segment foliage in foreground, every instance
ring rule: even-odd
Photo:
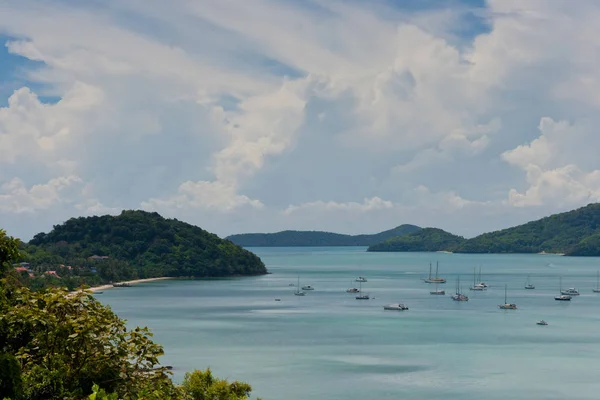
[[[14,400],[37,399],[56,400],[88,398],[94,400],[246,400],[251,390],[250,385],[237,381],[232,383],[213,377],[210,370],[189,372],[181,386],[173,384],[168,369],[161,366],[158,359],[163,353],[162,347],[151,340],[152,335],[147,328],[128,329],[125,322],[86,291],[70,292],[57,287],[35,292],[21,285],[10,265],[18,260],[18,241],[0,230],[0,265],[4,267],[0,277],[0,396]]]

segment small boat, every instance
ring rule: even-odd
[[[310,291],[315,290],[313,289],[315,288],[310,285],[304,285],[303,287],[302,285],[302,290]]]
[[[541,320],[535,323],[538,325],[548,325],[548,324],[545,320]]]
[[[360,282],[359,289],[359,293],[361,293],[358,297],[357,295],[356,298],[358,300],[369,300],[370,298],[368,294],[362,294],[362,286],[362,282]]]
[[[305,292],[303,292],[303,291],[299,289],[300,288],[299,281],[299,275],[298,278],[298,289],[294,292],[294,295],[299,296],[305,296]]]
[[[295,285],[294,283],[291,283],[287,286],[292,287],[296,286]]]
[[[574,296],[578,296],[580,295],[579,291],[575,288],[569,288],[569,289],[562,291],[564,290],[561,290],[561,294],[565,295]]]
[[[561,295],[555,296],[555,300],[560,301],[571,301],[571,296],[567,295]]]
[[[453,295],[451,297],[453,301],[457,301],[462,302],[467,301],[469,300],[468,296],[465,295],[461,293],[460,286],[460,277],[458,277],[457,280],[456,289],[456,293]]]
[[[527,280],[525,285],[525,289],[531,290],[536,288],[535,287],[535,286],[529,282],[529,277],[528,275]]]
[[[445,295],[445,290],[438,290],[438,286],[436,283],[436,289],[434,291],[430,291],[430,295]]]
[[[482,282],[481,273],[481,267],[479,267],[479,275],[478,277],[479,283],[476,285],[487,289],[488,287],[487,283],[483,281]]]
[[[439,262],[436,262],[436,273],[435,277],[432,277],[432,266],[430,262],[429,274],[428,278],[424,280],[424,282],[429,283],[446,283],[446,279],[442,278],[440,278],[438,274],[439,266]]]
[[[113,287],[131,287],[131,284],[130,284],[126,282],[121,282],[123,283],[113,283]]]
[[[518,308],[517,307],[516,304],[511,303],[507,303],[507,285],[505,285],[505,300],[504,304],[500,305],[499,306],[500,309],[509,309],[513,310]]]
[[[367,279],[364,277],[360,276],[354,280],[357,282],[367,282]]]
[[[389,304],[384,306],[384,310],[404,311],[409,309],[408,307],[401,303],[397,303],[393,304]]]
[[[600,271],[597,271],[597,283],[596,288],[594,288],[591,290],[595,293],[600,293],[600,281],[599,283],[600,277]]]
[[[355,288],[350,288],[345,291],[348,293],[359,293],[360,291],[359,289]]]
[[[281,301],[281,299],[277,298],[276,297],[275,301]]]
[[[487,284],[483,283],[476,283],[476,271],[474,268],[473,285],[473,286],[469,288],[472,291],[482,291],[487,290]]]

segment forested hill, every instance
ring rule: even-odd
[[[596,203],[568,212],[553,215],[515,227],[480,235],[464,242],[453,251],[467,253],[562,253],[575,256],[600,256],[600,204]]]
[[[369,247],[367,251],[378,252],[412,252],[451,251],[467,239],[462,238],[464,237],[454,235],[443,230],[435,228],[424,228],[420,230],[403,236],[395,237]]]
[[[101,268],[107,264],[121,266],[125,264],[135,270],[138,277],[170,276],[219,277],[239,275],[254,275],[263,274],[267,272],[264,264],[258,256],[234,244],[200,228],[174,219],[165,219],[158,214],[141,211],[124,211],[118,216],[101,216],[73,218],[60,225],[55,226],[51,232],[36,234],[25,250],[29,255],[28,259],[32,264],[60,262],[64,264],[89,261],[92,256],[102,257],[94,264]]]
[[[228,236],[227,239],[239,245],[247,247],[283,247],[306,246],[368,246],[388,239],[392,237],[401,236],[422,229],[414,225],[404,224],[392,229],[375,234],[350,235],[318,231],[295,231],[289,230],[276,233],[258,233],[240,234]]]
[[[370,247],[368,251],[448,251],[459,253],[558,253],[573,256],[600,256],[600,204],[592,204],[572,211],[554,215],[511,228],[483,234],[471,239],[466,239],[438,229],[426,228],[408,235],[392,238]]]

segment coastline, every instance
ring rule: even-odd
[[[127,284],[132,285],[140,283],[153,282],[151,281],[165,280],[178,279],[174,277],[157,277],[155,278],[149,278],[133,280],[128,281],[118,282],[120,284]],[[114,288],[113,284],[106,284],[104,285],[97,286],[84,289],[92,292],[96,292]],[[76,289],[79,290],[81,289]]]

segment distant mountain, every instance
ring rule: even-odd
[[[451,251],[466,240],[463,237],[454,235],[443,230],[435,228],[422,228],[424,229],[401,236],[395,237],[369,247],[367,251],[376,252],[423,252],[446,251]]]
[[[318,231],[293,231],[289,230],[275,233],[255,233],[231,235],[226,238],[235,244],[246,247],[288,247],[311,246],[367,246],[395,237],[418,231],[422,228],[414,225],[405,224],[389,230],[375,234],[350,235]]]
[[[511,228],[483,234],[471,239],[466,239],[438,229],[426,228],[411,234],[389,239],[373,246],[369,247],[368,251],[451,251],[457,253],[556,253],[574,256],[600,256],[600,204],[596,203],[568,212],[557,214]]]

